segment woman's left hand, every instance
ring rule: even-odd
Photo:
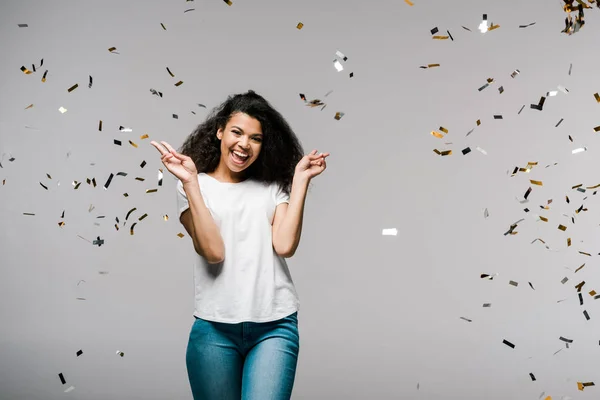
[[[315,177],[322,173],[326,168],[326,163],[325,158],[331,154],[329,153],[323,153],[317,154],[317,150],[313,150],[312,152],[302,158],[297,165],[295,171],[294,177],[300,177],[305,179],[310,180]]]

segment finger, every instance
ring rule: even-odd
[[[186,157],[176,152],[174,148],[166,142],[162,141],[161,143],[167,148],[169,152],[177,158],[181,160],[184,160],[185,158]]]
[[[149,142],[161,153],[161,155],[167,154],[167,151],[161,146],[156,142],[154,141]]]

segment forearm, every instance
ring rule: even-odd
[[[304,209],[309,180],[305,179],[299,179],[295,177],[293,181],[290,195],[290,199],[286,214],[277,233],[278,237],[278,242],[285,251],[286,258],[294,255],[299,244],[301,236]]]
[[[187,196],[190,210],[194,235],[193,239],[197,252],[204,257],[211,263],[221,260],[224,256],[224,243],[219,229],[210,212],[204,203],[198,183],[183,184],[183,187]]]

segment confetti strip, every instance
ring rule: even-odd
[[[526,28],[528,27],[536,24],[536,22],[534,22],[524,25],[519,25],[519,28]]]
[[[414,2],[413,4],[410,0],[405,0],[405,3],[409,5],[410,6],[414,6]]]
[[[595,386],[594,382],[586,382],[588,383],[577,382],[578,389],[581,391],[583,391],[585,387],[591,386]]]
[[[28,27],[28,24],[18,24],[18,27],[21,28]]]
[[[514,349],[515,347],[515,345],[511,343],[506,340],[503,340],[503,343],[508,346]]]

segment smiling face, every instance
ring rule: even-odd
[[[244,172],[258,157],[262,146],[263,136],[260,122],[247,114],[238,112],[232,116],[224,129],[218,129],[217,136],[221,141],[221,158],[218,166],[214,172],[215,177],[224,182],[239,182],[244,180]],[[239,158],[233,152],[237,152],[246,155],[246,158]]]

